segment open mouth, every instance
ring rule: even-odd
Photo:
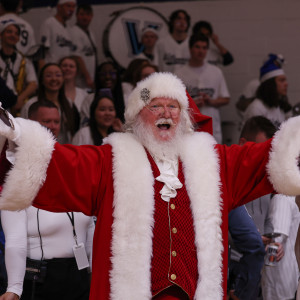
[[[171,125],[166,123],[164,124],[158,124],[157,127],[161,130],[166,130],[170,129]]]

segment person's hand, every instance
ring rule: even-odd
[[[0,104],[0,134],[1,136],[6,138],[11,141],[15,141],[19,138],[20,134],[20,129],[19,125],[16,120],[11,114],[2,108],[1,103]]]
[[[239,299],[236,295],[235,297],[234,290],[230,290],[229,293],[229,299],[235,300],[239,300]]]
[[[114,131],[118,132],[122,132],[123,130],[123,124],[119,118],[115,118],[115,119],[112,126],[114,130]]]
[[[264,245],[267,245],[271,243],[272,239],[270,238],[264,237],[266,236],[260,236],[262,237],[262,241]]]
[[[208,94],[204,93],[202,93],[202,97],[205,105],[210,106],[214,106],[214,102]]]
[[[278,242],[273,243],[278,246],[277,252],[276,259],[277,262],[281,260],[284,255],[284,249],[282,244]]]
[[[218,44],[219,42],[219,37],[214,33],[210,36],[212,37],[210,37],[214,44]]]
[[[16,294],[11,292],[6,292],[6,293],[0,296],[0,300],[18,300],[19,298],[20,297]]]

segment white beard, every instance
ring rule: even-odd
[[[150,153],[154,157],[160,159],[177,159],[178,157],[180,144],[184,135],[183,130],[182,122],[179,123],[177,127],[174,135],[171,139],[166,141],[158,140],[154,135],[150,124],[145,123],[139,115],[137,120],[133,127],[133,132],[137,138],[141,143]],[[162,131],[162,135],[167,135],[169,134],[168,130],[167,132]]]

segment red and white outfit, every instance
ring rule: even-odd
[[[185,211],[185,224],[180,217],[181,203],[182,199],[172,199],[168,205],[174,204],[177,208],[170,217],[172,228],[160,226],[161,232],[155,226],[159,214],[166,214],[166,203],[159,197],[160,183],[153,179],[157,171],[155,164],[135,136],[129,133],[114,133],[107,140],[108,144],[100,147],[62,145],[56,144],[48,131],[32,121],[18,119],[22,132],[16,154],[15,166],[9,173],[2,192],[0,209],[9,209],[24,208],[38,192],[34,205],[43,209],[54,211],[80,211],[87,215],[96,215],[98,219],[94,239],[93,275],[91,293],[91,299],[151,299],[154,287],[161,289],[159,279],[164,278],[164,285],[175,283],[186,289],[194,299],[222,299],[226,282],[227,256],[227,214],[232,208],[273,190],[268,177],[276,190],[282,193],[296,194],[300,192],[300,177],[295,158],[299,155],[300,139],[298,130],[300,118],[293,118],[288,121],[277,134],[273,141],[260,144],[249,143],[242,147],[235,145],[231,147],[216,145],[214,139],[208,133],[194,133],[185,137],[180,150],[179,177],[185,186],[177,192],[188,195],[191,211]],[[162,238],[171,230],[176,227],[181,239],[193,219],[195,241],[187,237],[187,241],[174,242],[174,249],[161,249],[157,238]],[[195,245],[193,259],[181,256],[179,247],[181,243]],[[156,254],[162,251],[170,254],[176,250],[180,252],[170,260],[170,255],[158,261]],[[154,261],[160,264],[163,271],[170,267],[171,273],[160,275],[158,266],[153,265]],[[195,262],[189,270],[197,270],[198,274],[180,268],[188,262]],[[27,153],[33,149],[41,149],[30,157]],[[186,279],[188,276],[197,281],[194,286]],[[177,272],[177,278],[172,281],[171,276]]]
[[[230,147],[218,145],[210,134],[203,132],[192,132],[184,134],[178,150],[178,161],[174,172],[182,186],[175,180],[174,187],[176,192],[169,202],[163,200],[160,194],[163,184],[157,177],[164,177],[165,169],[155,161],[133,133],[113,133],[106,140],[106,146],[74,146],[55,143],[51,134],[37,123],[22,119],[15,120],[15,131],[0,123],[0,133],[17,144],[14,166],[9,172],[0,198],[0,209],[13,210],[26,208],[34,198],[34,205],[42,209],[58,212],[77,211],[97,218],[93,244],[93,272],[90,299],[135,300],[148,300],[170,286],[177,285],[193,299],[200,300],[225,299],[226,288],[228,212],[233,208],[275,190],[284,194],[295,195],[300,194],[300,173],[297,163],[300,147],[300,117],[291,119],[284,124],[273,140],[261,144],[249,143],[243,146],[234,145]],[[131,96],[125,116],[127,121],[132,120],[147,103],[156,97],[169,97],[178,100],[182,109],[187,109],[188,103],[184,87],[175,76],[157,72],[138,84]]]

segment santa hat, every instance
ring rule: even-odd
[[[178,77],[171,73],[163,72],[157,72],[152,74],[143,80],[139,82],[135,88],[129,96],[128,101],[125,112],[125,118],[126,122],[130,123],[135,120],[136,117],[143,108],[143,107],[147,105],[155,98],[160,97],[164,97],[174,99],[178,101],[181,109],[187,109],[189,105],[188,102],[188,98],[186,94],[186,88],[182,81]]]
[[[267,60],[268,61],[265,61],[263,65],[260,69],[260,81],[261,83],[269,79],[280,75],[284,75],[285,74],[282,68],[283,62],[284,64],[284,59],[282,55],[270,54]]]
[[[210,116],[208,116],[202,114],[197,106],[194,101],[188,93],[189,92],[186,92],[188,97],[190,114],[191,115],[191,119],[195,129],[195,131],[202,132],[206,132],[211,134],[212,136],[213,132],[212,119]]]
[[[159,72],[152,74],[138,83],[136,87],[129,96],[125,114],[125,119],[126,123],[132,123],[141,110],[155,98],[160,97],[164,97],[178,100],[181,110],[190,110],[191,119],[197,131],[204,131],[212,134],[212,118],[201,114],[194,102],[186,91],[186,87],[178,77],[171,73]]]

